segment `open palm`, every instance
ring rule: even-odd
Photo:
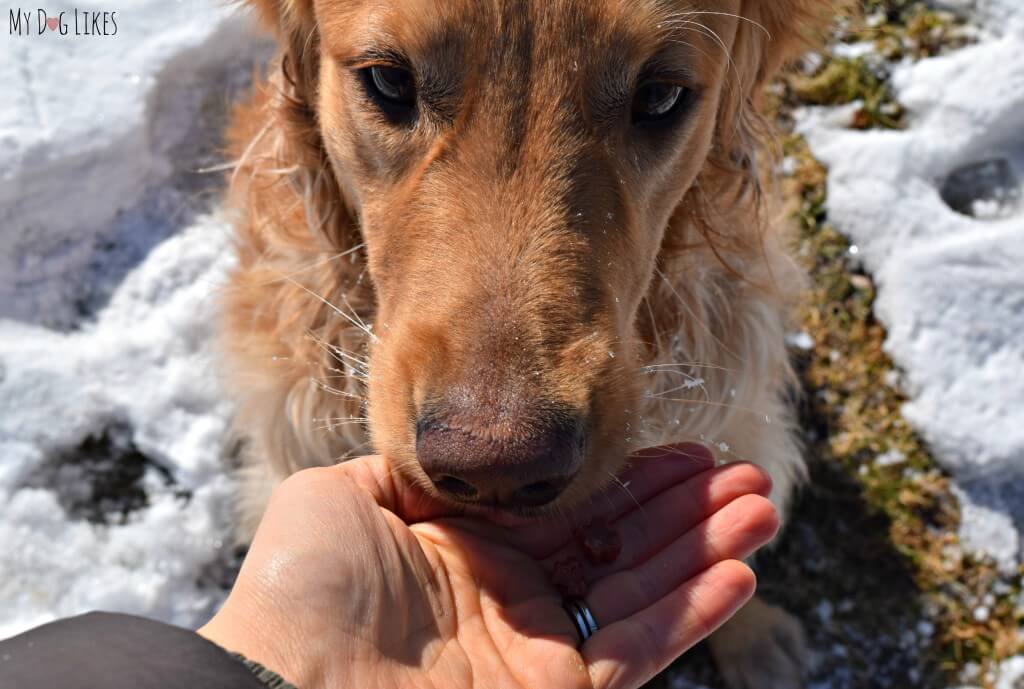
[[[642,453],[614,489],[598,497],[578,513],[540,522],[498,525],[476,518],[454,516],[395,478],[384,458],[368,457],[330,468],[304,471],[284,483],[273,499],[227,604],[201,632],[223,646],[265,663],[302,689],[320,687],[611,688],[639,686],[723,622],[750,597],[754,587],[753,573],[739,561],[774,536],[778,519],[766,498],[771,484],[760,470],[742,463],[716,469],[706,448],[691,445]],[[580,558],[589,590],[586,600],[601,629],[579,649],[575,629],[547,575],[555,563],[568,557]],[[620,556],[611,565],[587,565],[573,530],[597,515],[615,525],[624,542]]]

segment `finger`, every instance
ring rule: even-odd
[[[394,513],[407,523],[411,523],[453,515],[453,508],[438,500],[407,480],[383,455],[373,455],[354,458],[325,469],[334,473],[337,478],[350,481],[367,493],[382,508]]]
[[[739,463],[724,466],[697,474],[684,483],[676,485],[655,496],[645,504],[632,509],[611,525],[618,534],[623,547],[615,562],[605,566],[584,566],[587,582],[599,579],[615,572],[636,567],[666,547],[708,517],[741,496],[751,494],[767,496],[771,489],[771,480],[764,471],[751,464]],[[585,560],[579,541],[575,539],[547,559],[546,566],[551,567],[556,561],[572,556]]]
[[[652,605],[616,623],[603,627],[584,645],[582,653],[589,670],[595,689],[632,689],[647,682],[695,644],[708,636],[742,607],[753,594],[756,584],[753,572],[741,562],[728,560],[716,564],[680,585]]]
[[[733,559],[744,559],[770,540],[777,532],[779,523],[777,514],[770,501],[758,495],[745,495],[734,500],[645,562],[635,568],[615,573],[595,582],[586,599],[599,623],[605,625],[624,619],[649,606],[698,573],[718,562]]]
[[[652,448],[639,452],[631,458],[628,469],[584,506],[559,519],[546,519],[508,530],[506,536],[511,544],[537,559],[545,559],[574,538],[574,530],[599,516],[611,521],[652,499],[657,495],[702,473],[714,468],[715,460],[709,449],[701,445],[688,443],[680,445]]]

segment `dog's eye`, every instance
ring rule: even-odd
[[[406,119],[411,116],[416,104],[416,94],[415,83],[412,75],[409,71],[399,67],[378,65],[360,70],[363,82],[367,92],[377,105],[392,119],[397,121]]]
[[[681,104],[685,101],[686,89],[678,85],[665,82],[650,82],[640,86],[637,90],[632,105],[632,119],[635,124],[647,124],[661,122],[668,120],[677,112]]]

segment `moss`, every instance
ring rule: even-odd
[[[933,56],[962,47],[971,41],[971,35],[962,19],[950,12],[935,9],[920,0],[866,0],[861,20],[852,24],[842,40],[849,42],[860,41],[873,41],[879,54],[889,60],[908,58],[918,59]]]
[[[895,100],[888,84],[888,74],[886,68],[864,58],[832,58],[826,60],[823,66],[811,76],[791,76],[787,83],[793,101],[807,105],[838,105],[858,103],[859,107],[853,118],[853,126],[858,129],[879,128],[898,128],[902,125],[903,109]]]
[[[919,0],[863,0],[862,5],[863,12],[854,19],[844,24],[834,39],[835,45],[873,43],[875,49],[870,56],[850,57],[839,56],[828,50],[822,57],[821,62],[811,73],[790,75],[781,82],[782,94],[779,102],[783,110],[799,105],[836,105],[859,104],[852,116],[851,127],[858,129],[888,128],[893,129],[904,127],[905,111],[895,97],[890,85],[891,64],[907,58],[918,59],[934,56],[963,46],[970,42],[971,35],[965,24],[952,13],[936,10]]]

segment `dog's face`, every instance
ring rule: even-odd
[[[652,278],[666,227],[709,157],[723,91],[737,74],[735,43],[747,3],[736,0],[673,2],[661,0],[408,0],[316,0],[306,6],[317,35],[316,111],[320,135],[350,213],[362,231],[377,301],[369,381],[369,417],[373,443],[411,478],[447,499],[529,514],[585,498],[607,482],[624,460],[640,394],[635,320]]]
[[[413,0],[391,3],[350,0],[324,0],[315,4],[321,43],[318,110],[324,142],[347,201],[362,227],[378,304],[369,388],[369,415],[374,443],[414,477],[450,499],[530,513],[560,500],[571,502],[604,485],[623,461],[639,395],[634,321],[652,276],[665,225],[703,165],[711,145],[719,96],[726,75],[740,2],[703,2],[682,13],[667,10],[668,4],[633,0]]]

